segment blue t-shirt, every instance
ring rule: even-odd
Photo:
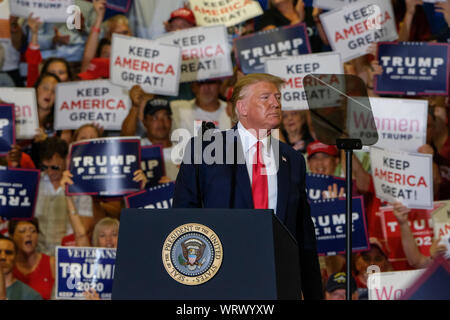
[[[7,299],[10,300],[42,300],[42,296],[36,291],[24,283],[18,280],[16,280],[13,284],[9,286],[6,290]]]

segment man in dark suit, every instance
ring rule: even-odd
[[[323,295],[316,247],[315,232],[305,191],[305,174],[306,170],[304,158],[289,146],[272,137],[274,131],[281,123],[280,85],[284,82],[280,78],[266,74],[250,74],[240,79],[235,85],[231,100],[239,122],[230,130],[212,133],[206,132],[202,140],[200,135],[187,146],[176,182],[173,203],[173,208],[228,208],[271,209],[297,240],[299,251],[302,292],[305,299],[322,299]]]

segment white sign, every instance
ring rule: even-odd
[[[39,127],[39,123],[37,109],[36,97],[34,88],[0,88],[0,99],[7,103],[15,105],[15,117],[16,135],[16,139],[32,139],[37,134],[37,130]]]
[[[32,13],[34,17],[39,17],[42,22],[65,22],[69,18],[69,14],[67,10],[70,6],[74,4],[74,0],[9,0],[10,4],[11,15],[26,18]]]
[[[432,155],[428,154],[413,153],[409,153],[397,151],[390,151],[374,147],[370,147],[371,169],[377,198],[390,202],[400,201],[409,208],[422,209],[429,209],[433,208],[433,186],[432,163]]]
[[[404,295],[406,291],[423,273],[426,269],[420,269],[416,270],[401,271],[389,272],[369,273],[368,280],[368,296],[369,300],[399,300]]]
[[[350,103],[348,105],[350,111],[348,119],[350,133],[353,129],[359,136],[354,138],[366,139],[370,139],[377,129],[378,135],[378,141],[374,146],[385,149],[392,150],[397,150],[409,152],[417,152],[418,148],[426,143],[426,138],[428,103],[426,100],[386,98],[380,98],[370,97],[369,99],[373,116],[375,123],[375,128],[370,125],[374,123],[369,121],[370,113],[364,112],[361,107]]]
[[[312,5],[314,7],[323,9],[327,10],[331,10],[343,7],[343,6],[347,6],[353,3],[359,1],[357,0],[313,0]]]
[[[174,96],[178,95],[180,71],[181,59],[181,51],[180,47],[172,45],[162,44],[157,41],[143,39],[114,34],[112,39],[112,43],[110,65],[110,82],[129,89],[136,84],[141,86],[143,90],[149,93]]]
[[[10,12],[9,7],[8,0],[2,0],[4,1],[0,1],[0,39],[9,39],[10,37],[10,20],[9,22],[10,16]]]
[[[362,1],[321,14],[320,18],[330,44],[333,50],[341,53],[341,58],[345,62],[363,55],[367,54],[367,49],[370,43],[384,41],[392,41],[398,38],[397,34],[393,9],[390,0],[371,0],[369,1]]]
[[[343,67],[339,53],[330,53],[326,53],[310,54],[279,58],[269,59],[265,60],[265,72],[280,77],[287,82],[281,90],[282,96],[282,108],[285,110],[304,110],[308,109],[308,103],[305,90],[303,88],[303,79],[306,75],[311,73],[315,74],[320,73],[343,74]],[[324,99],[327,95],[326,88],[319,90],[312,90],[318,95],[317,98]],[[315,98],[310,96],[309,98]]]
[[[195,16],[197,25],[201,26],[222,24],[228,27],[235,25],[255,17],[263,14],[263,11],[258,1],[250,0],[190,0],[190,7]]]
[[[181,49],[181,56],[182,58],[180,82],[187,82],[229,76],[233,74],[233,69],[225,25],[217,26],[190,28],[174,32],[168,33],[157,39],[160,43],[178,45]]]
[[[85,124],[90,123],[97,123],[106,130],[120,130],[123,122],[128,114],[131,104],[127,90],[121,87],[114,85],[108,80],[95,80],[93,81],[86,81],[59,83],[56,88],[56,97],[54,113],[54,126],[55,130],[76,129]]]

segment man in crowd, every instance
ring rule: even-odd
[[[272,131],[280,126],[281,120],[280,87],[284,80],[268,74],[250,74],[240,79],[235,85],[231,101],[238,114],[239,121],[232,131],[217,132],[215,139],[225,141],[223,157],[215,163],[206,165],[204,158],[199,166],[194,165],[195,150],[193,141],[187,146],[176,182],[173,203],[174,208],[227,208],[272,209],[298,241],[299,249],[301,287],[304,299],[322,299],[323,295],[317,254],[315,234],[305,190],[305,162],[303,157],[290,147],[272,137]],[[229,164],[227,152],[232,144],[236,147],[236,160]],[[235,132],[233,138],[228,137],[230,132]]]
[[[328,279],[326,285],[325,300],[346,300],[346,273],[342,272],[338,272],[331,275]],[[352,300],[358,300],[359,298],[355,279],[351,275],[351,284]]]
[[[13,270],[15,262],[16,252],[17,252],[16,245],[11,238],[0,235],[0,300],[43,300],[40,294],[22,282],[16,279],[13,274]]]

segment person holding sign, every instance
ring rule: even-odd
[[[430,250],[430,256],[424,256],[419,250],[416,243],[414,236],[408,223],[408,214],[411,210],[399,202],[393,204],[394,213],[400,227],[402,247],[408,261],[408,264],[414,268],[419,269],[427,268],[428,266],[432,264],[433,259],[438,255],[444,255],[447,251],[447,246],[441,242],[441,238],[434,239],[431,245]]]
[[[13,271],[15,264],[15,260],[17,253],[17,247],[13,240],[10,238],[0,235],[0,300],[42,300],[41,295],[36,291],[21,281],[15,278]]]
[[[165,31],[170,32],[191,28],[196,26],[196,22],[195,17],[192,11],[188,8],[180,8],[173,11],[170,15],[170,19],[164,22]]]

